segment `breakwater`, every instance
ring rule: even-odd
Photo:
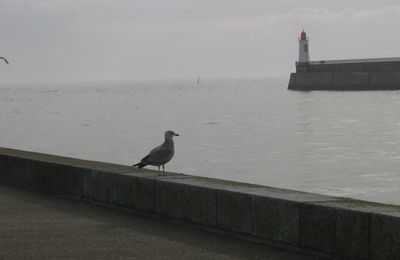
[[[388,58],[386,59],[374,59],[352,60],[318,61],[307,63],[296,63],[296,72],[291,74],[289,82],[288,89],[295,90],[393,90],[400,89],[400,59],[396,58]]]
[[[400,206],[388,205],[356,200],[256,185],[170,173],[160,177],[156,171],[132,168],[128,166],[84,160],[10,149],[0,148],[0,184],[11,185],[46,192],[101,205],[128,210],[146,216],[160,218],[190,225],[213,232],[222,233],[283,248],[342,259],[400,259]]]

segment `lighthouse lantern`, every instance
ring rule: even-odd
[[[301,63],[308,63],[310,62],[309,55],[309,39],[308,39],[306,34],[303,29],[300,35],[299,40],[298,38],[299,44],[299,58],[298,62]]]

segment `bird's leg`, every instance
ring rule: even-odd
[[[162,166],[164,174],[165,174],[165,170],[164,163]]]
[[[160,166],[156,166],[158,167],[158,171],[160,171]]]

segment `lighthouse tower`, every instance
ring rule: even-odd
[[[308,39],[306,34],[303,29],[303,31],[301,33],[299,39],[298,37],[299,45],[299,57],[298,62],[301,63],[308,63],[310,62],[309,55],[309,39]]]

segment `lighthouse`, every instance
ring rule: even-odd
[[[301,33],[299,39],[298,37],[299,45],[299,57],[298,62],[301,63],[308,63],[310,62],[309,55],[309,39],[308,39],[306,34],[303,29],[303,31]]]

